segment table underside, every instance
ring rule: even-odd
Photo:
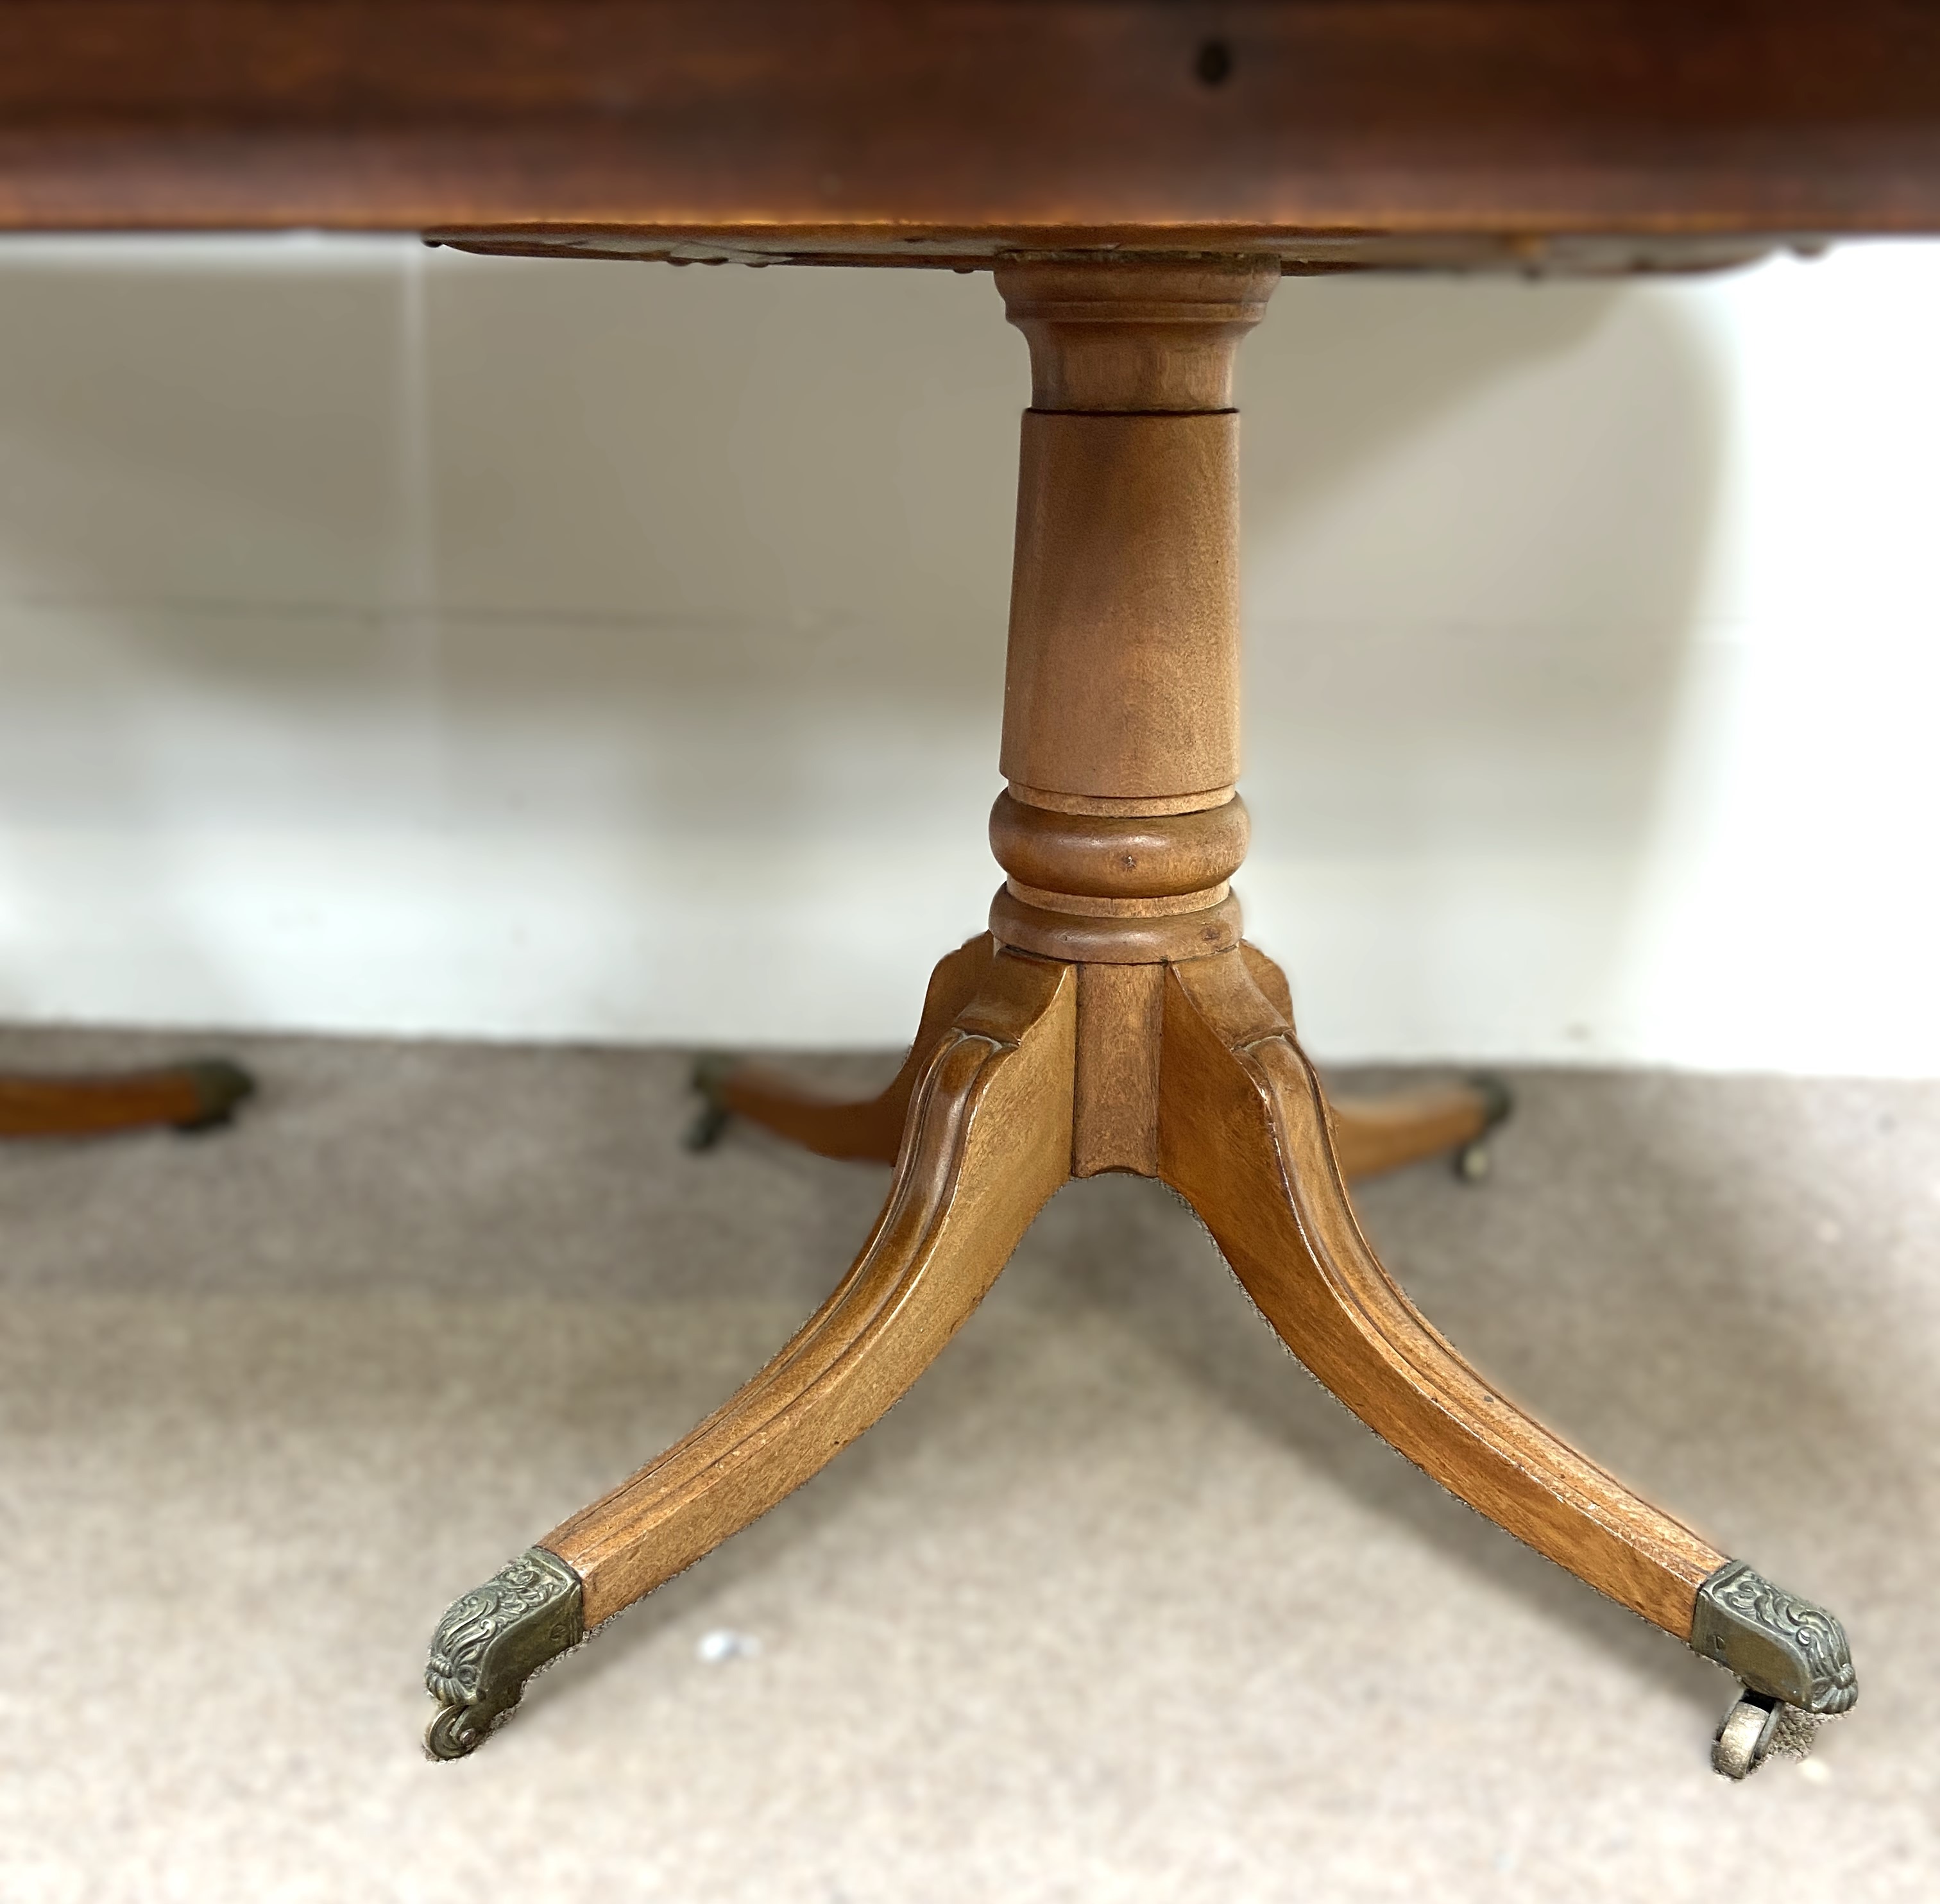
[[[1697,8],[1673,0],[11,0],[0,9],[0,230],[318,229],[422,232],[476,249],[705,262],[901,264],[974,270],[1017,252],[1268,253],[1292,272],[1376,268],[1590,273],[1707,267],[1849,235],[1940,231],[1940,11],[1911,0],[1783,0]]]
[[[1274,258],[1286,276],[1370,270],[1508,272],[1534,276],[1610,276],[1642,273],[1705,271],[1741,265],[1781,247],[1813,255],[1830,242],[1823,234],[1754,235],[1545,233],[1505,232],[1292,233],[1243,227],[884,230],[880,227],[587,227],[532,225],[480,230],[431,230],[424,234],[430,243],[483,255],[761,267],[776,264],[980,270],[1011,259],[1110,259],[1209,258],[1239,255]]]

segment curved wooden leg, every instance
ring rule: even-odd
[[[248,1073],[226,1060],[206,1060],[129,1073],[87,1076],[0,1076],[0,1138],[93,1137],[160,1126],[190,1132],[215,1127],[230,1122],[236,1107],[255,1088]]]
[[[1344,1175],[1351,1182],[1439,1155],[1456,1152],[1465,1176],[1480,1176],[1486,1169],[1486,1153],[1478,1148],[1483,1138],[1508,1117],[1511,1106],[1507,1089],[1493,1079],[1476,1079],[1462,1083],[1371,1098],[1329,1098],[1335,1152]],[[1249,942],[1240,948],[1246,971],[1258,989],[1290,1027],[1293,1017],[1289,984],[1278,964]]]
[[[994,952],[990,937],[985,932],[941,960],[932,975],[917,1036],[897,1076],[877,1097],[859,1103],[825,1099],[766,1066],[741,1062],[717,1071],[705,1061],[696,1069],[695,1083],[706,1104],[690,1140],[695,1148],[708,1148],[731,1116],[743,1117],[825,1157],[894,1163],[898,1155],[911,1099],[926,1062],[959,1012],[975,993],[988,972]]]
[[[881,1416],[925,1368],[981,1301],[1040,1207],[1069,1173],[1076,982],[1071,967],[1004,953],[988,959],[983,983],[939,1038],[917,1082],[897,1170],[882,1216],[853,1268],[822,1307],[761,1372],[687,1437],[600,1500],[563,1524],[486,1587],[455,1603],[435,1637],[427,1684],[441,1704],[426,1739],[434,1757],[462,1756],[512,1710],[529,1671],[707,1552],[781,1500]]]
[[[1283,1015],[1255,983],[1243,957],[1229,954],[1173,966],[1168,975],[1164,1019],[1160,1133],[1161,1175],[1193,1204],[1246,1289],[1295,1355],[1360,1418],[1450,1491],[1594,1587],[1732,1669],[1759,1691],[1816,1711],[1843,1710],[1857,1695],[1843,1631],[1824,1610],[1783,1593],[1624,1487],[1490,1388],[1417,1311],[1367,1245],[1348,1201],[1321,1091]]]
[[[1334,1146],[1344,1176],[1352,1182],[1427,1158],[1453,1153],[1460,1161],[1463,1176],[1480,1177],[1487,1168],[1481,1140],[1508,1115],[1507,1094],[1490,1080],[1476,1080],[1373,1097],[1328,1099]]]

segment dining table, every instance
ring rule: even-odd
[[[1353,1179],[1441,1154],[1480,1177],[1508,1094],[1487,1078],[1372,1100],[1331,1097],[1300,1047],[1283,972],[1246,937],[1234,889],[1251,829],[1241,793],[1237,352],[1268,308],[1321,274],[1497,273],[1540,279],[1711,271],[1863,235],[1940,232],[1940,9],[1901,0],[0,0],[0,231],[402,233],[471,252],[631,267],[984,272],[1029,352],[1033,394],[1021,425],[991,910],[938,965],[903,1068],[872,1098],[829,1102],[775,1069],[711,1061],[697,1070],[698,1146],[738,1116],[828,1155],[892,1166],[881,1213],[819,1310],[713,1415],[450,1604],[431,1641],[429,1753],[462,1759],[512,1715],[528,1677],[767,1511],[867,1429],[914,1383],[978,1304],[1045,1201],[1068,1179],[1120,1171],[1159,1179],[1191,1204],[1250,1298],[1295,1356],[1371,1430],[1487,1518],[1729,1675],[1713,1767],[1738,1779],[1858,1697],[1840,1621],[1635,1493],[1490,1384],[1423,1317],[1383,1265],[1355,1215]],[[248,1082],[209,1060],[136,1079],[0,1079],[0,1135],[219,1121]],[[1321,1698],[1382,1663],[1332,1654],[1320,1605],[1297,1612]],[[1370,1579],[1401,1623],[1411,1617],[1405,1582]]]

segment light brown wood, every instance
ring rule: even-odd
[[[1020,803],[1057,813],[1110,818],[1142,817],[1182,814],[1216,807],[1237,796],[1235,787],[1203,789],[1182,795],[1121,798],[1062,793],[1013,782],[1008,789]]]
[[[1241,929],[1240,906],[1231,896],[1204,911],[1155,917],[1104,918],[1033,906],[1020,900],[1006,886],[998,890],[989,912],[991,932],[999,944],[1045,957],[1074,963],[1141,963],[1199,957],[1231,948],[1238,943]]]
[[[0,1139],[98,1137],[155,1127],[192,1131],[215,1127],[230,1121],[236,1107],[255,1088],[249,1076],[227,1060],[201,1060],[172,1066],[93,1076],[0,1076]]]
[[[1234,353],[1246,334],[1261,318],[1280,276],[1277,267],[1255,255],[1214,256],[1188,261],[1143,260],[1132,267],[1100,269],[1097,261],[1010,261],[999,268],[996,280],[1010,320],[1023,332],[1031,351],[1033,410],[1047,413],[1185,414],[1231,411]]]
[[[1001,768],[1021,798],[1034,790],[1105,799],[1156,799],[1202,794],[1207,807],[1222,801],[1239,769],[1237,425],[1230,404],[1233,352],[1261,312],[1277,276],[1255,261],[1237,260],[1112,269],[1048,264],[1007,264],[996,274],[1008,316],[1030,343],[1034,398],[1023,423]]]
[[[1331,1097],[1328,1100],[1335,1152],[1344,1174],[1350,1182],[1370,1177],[1432,1157],[1459,1150],[1481,1138],[1490,1128],[1496,1110],[1487,1093],[1474,1086],[1457,1083],[1375,1097],[1348,1098]]]
[[[1688,1639],[1697,1588],[1725,1557],[1694,1533],[1631,1492],[1491,1388],[1423,1318],[1384,1270],[1359,1229],[1330,1141],[1324,1097],[1288,1025],[1236,955],[1171,968],[1165,996],[1160,1147],[1161,1176],[1193,1204],[1244,1287],[1295,1354],[1360,1418],[1450,1492],[1605,1594],[1679,1637]]]
[[[993,854],[1014,883],[1061,894],[1130,899],[1188,894],[1223,884],[1244,859],[1249,836],[1249,818],[1243,801],[1236,798],[1216,806],[1170,816],[1081,815],[1048,810],[1019,801],[1008,792],[999,795],[990,815],[990,837]]]
[[[1076,1064],[1074,1097],[1072,1174],[1081,1178],[1116,1170],[1149,1176],[1157,1174],[1161,1045],[1165,966],[1150,963],[1119,965],[1092,963],[1079,966]]]
[[[1072,1173],[1080,1177],[1116,1170],[1156,1175],[1162,965],[1079,966]],[[825,1158],[894,1164],[900,1149],[911,1095],[932,1051],[984,979],[996,948],[989,934],[981,934],[940,963],[932,975],[917,1034],[895,1079],[874,1097],[859,1102],[828,1099],[766,1065],[742,1064],[713,1088],[721,1106]],[[1329,1100],[1337,1154],[1350,1182],[1457,1149],[1486,1131],[1494,1107],[1484,1091],[1455,1085],[1384,1097]],[[1241,948],[1255,981],[1290,1020],[1291,1008],[1286,978],[1267,957],[1249,944]]]
[[[1260,948],[1249,942],[1243,942],[1240,949],[1245,966],[1253,982],[1277,1010],[1283,1021],[1291,1026],[1295,1022],[1290,983],[1282,968]]]
[[[876,1097],[860,1102],[833,1101],[794,1082],[786,1074],[763,1064],[744,1063],[728,1073],[714,1089],[721,1107],[828,1158],[894,1162],[899,1153],[911,1094],[934,1048],[985,980],[996,949],[989,934],[980,934],[939,963],[931,976],[917,1035],[895,1077]]]
[[[1120,966],[1206,956],[1237,943],[1240,914],[1226,883],[1246,850],[1245,810],[1231,791],[1239,765],[1237,420],[1230,409],[1233,352],[1263,310],[1276,279],[1255,260],[1212,258],[1194,264],[1011,264],[996,274],[1008,316],[1026,335],[1033,363],[1033,406],[1023,419],[1001,766],[1011,785],[992,811],[992,847],[1010,878],[991,908],[990,928],[999,942],[1042,957]],[[1121,1133],[1102,1140],[1099,1158],[1145,1155],[1142,1141]],[[1129,1109],[1126,1130],[1142,1127],[1142,1111]]]
[[[992,959],[984,983],[931,1054],[918,1086],[895,1177],[876,1230],[827,1302],[762,1372],[693,1433],[621,1486],[554,1530],[541,1543],[574,1567],[583,1582],[584,1622],[592,1628],[694,1562],[807,1479],[879,1417],[931,1362],[982,1299],[1038,1210],[1069,1173],[1077,981],[1068,967],[1004,954]]]
[[[1096,919],[1161,919],[1182,914],[1205,912],[1228,899],[1231,886],[1226,883],[1181,894],[1139,898],[1115,898],[1072,895],[1051,889],[1029,886],[1014,878],[1007,881],[1006,889],[1024,906],[1039,910]]]
[[[1232,412],[1167,416],[1049,415],[1029,410],[1023,418],[1001,771],[1014,784],[1114,798],[1170,795],[1229,786],[1238,774],[1237,426]]]

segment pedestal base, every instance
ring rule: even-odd
[[[435,1756],[457,1756],[508,1715],[530,1671],[691,1564],[816,1472],[907,1390],[985,1295],[1032,1219],[1057,1186],[1081,1168],[1087,1053],[1136,1056],[1121,1071],[1150,1079],[1157,1112],[1149,1173],[1176,1189],[1195,1209],[1248,1294],[1289,1348],[1356,1414],[1435,1481],[1588,1584],[1728,1668],[1753,1692],[1816,1714],[1844,1710],[1857,1696],[1845,1635],[1831,1616],[1767,1582],[1644,1501],[1492,1389],[1415,1311],[1360,1231],[1347,1191],[1341,1113],[1331,1106],[1294,1036],[1277,969],[1251,947],[1144,969],[1145,983],[1095,995],[1086,1006],[1090,969],[975,939],[943,962],[932,981],[919,1037],[896,1080],[878,1098],[857,1106],[825,1106],[759,1074],[730,1073],[712,1082],[718,1104],[837,1156],[883,1156],[896,1128],[895,1173],[878,1222],[853,1265],[814,1317],[765,1368],[688,1437],[547,1536],[517,1565],[554,1584],[541,1611],[572,1601],[572,1617],[538,1623],[558,1637],[550,1652],[532,1640],[534,1609],[516,1596],[517,1631],[495,1625],[508,1597],[490,1585],[455,1603],[435,1643],[432,1689],[441,1702],[427,1744]],[[1364,1161],[1479,1134],[1492,1108],[1481,1093],[1450,1094],[1445,1103],[1401,1112],[1362,1111],[1347,1131],[1358,1132]],[[1758,1762],[1756,1753],[1724,1753],[1718,1762],[1737,1777]],[[449,1668],[461,1655],[476,1668],[468,1678]]]
[[[1735,1672],[1750,1691],[1816,1713],[1843,1710],[1856,1695],[1844,1634],[1829,1614],[1780,1592],[1621,1485],[1487,1384],[1416,1311],[1368,1246],[1347,1197],[1347,1178],[1450,1146],[1469,1156],[1502,1101],[1473,1088],[1400,1106],[1331,1106],[1295,1039],[1285,977],[1243,939],[1231,880],[1245,858],[1250,824],[1240,793],[1239,456],[1233,356],[1279,279],[1256,258],[1074,259],[1051,256],[1005,261],[996,283],[1032,352],[1032,406],[1024,414],[993,855],[1007,876],[981,935],[938,968],[910,1057],[888,1091],[866,1104],[822,1105],[763,1073],[709,1071],[704,1136],[736,1112],[831,1155],[894,1159],[885,1209],[847,1277],[777,1358],[684,1441],[549,1535],[517,1567],[556,1579],[577,1611],[558,1631],[589,1631],[771,1506],[889,1408],[976,1307],[1040,1207],[1066,1178],[1124,1170],[1161,1179],[1193,1205],[1246,1292],[1292,1351],[1360,1419],[1453,1494],[1596,1588]],[[496,1643],[507,1588],[459,1602],[433,1647],[434,1754],[467,1751],[512,1707],[534,1655],[527,1625]],[[1741,1776],[1765,1748],[1734,1719],[1720,1767]]]

